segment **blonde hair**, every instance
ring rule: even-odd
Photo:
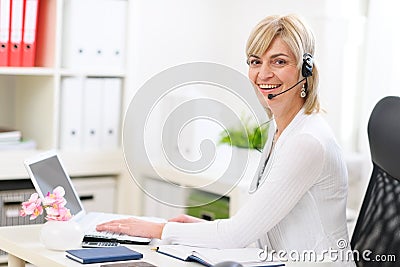
[[[257,24],[251,33],[247,42],[246,51],[247,57],[254,55],[261,57],[267,50],[272,42],[276,37],[280,37],[289,47],[296,59],[300,75],[303,62],[303,56],[306,52],[313,56],[315,51],[315,42],[313,33],[311,31],[299,17],[295,15],[288,15],[282,16],[274,15],[267,17]],[[312,76],[307,78],[308,86],[307,96],[306,96],[304,105],[305,113],[309,114],[320,111],[320,104],[317,90],[319,78],[318,71],[314,61]]]

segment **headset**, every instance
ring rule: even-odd
[[[304,53],[303,56],[302,72],[302,76],[305,78],[312,76],[313,66],[313,59],[312,55],[308,53]]]
[[[303,56],[303,63],[301,69],[301,71],[303,78],[300,80],[295,84],[289,88],[277,94],[268,94],[268,99],[272,99],[275,97],[287,92],[288,91],[292,89],[305,80],[306,81],[304,85],[305,92],[307,93],[308,88],[308,84],[307,77],[308,77],[312,76],[313,66],[313,59],[312,55],[308,53],[304,53]]]
[[[306,79],[306,81],[304,85],[305,93],[307,93],[308,89],[308,81],[307,77],[308,77],[312,76],[313,66],[313,59],[312,55],[308,53],[304,53],[303,56],[302,72],[302,76]]]

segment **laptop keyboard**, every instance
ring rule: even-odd
[[[152,240],[148,238],[130,236],[128,235],[116,233],[106,232],[102,232],[95,231],[85,234],[83,242],[84,241],[103,241],[116,242],[124,244],[147,244]]]

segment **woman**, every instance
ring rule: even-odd
[[[249,68],[248,76],[255,85],[266,104],[266,109],[273,114],[276,128],[271,127],[274,138],[264,147],[263,158],[250,190],[252,194],[247,202],[232,218],[208,222],[184,215],[170,220],[167,224],[145,222],[136,219],[118,220],[99,225],[96,229],[124,233],[132,235],[164,239],[173,243],[207,247],[224,248],[244,247],[256,242],[263,248],[267,245],[269,249],[289,251],[293,250],[298,251],[313,250],[320,253],[329,249],[337,249],[338,240],[348,240],[345,214],[347,193],[347,171],[339,148],[330,129],[319,114],[320,109],[317,90],[318,72],[312,61],[314,50],[314,39],[312,34],[299,18],[291,16],[270,16],[261,21],[252,32],[247,44],[247,53]]]

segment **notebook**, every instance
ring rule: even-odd
[[[35,188],[40,197],[43,198],[48,192],[52,192],[55,187],[62,186],[65,191],[65,198],[67,201],[66,207],[69,208],[73,217],[72,219],[79,223],[85,234],[84,241],[105,241],[118,242],[124,244],[148,244],[152,240],[149,238],[135,237],[120,234],[104,232],[99,232],[95,230],[96,225],[100,223],[116,219],[120,219],[135,216],[109,213],[95,212],[86,213],[81,201],[56,151],[51,150],[41,153],[25,160],[24,164]],[[161,219],[153,218],[139,218],[152,221],[161,221]]]
[[[66,257],[81,263],[85,264],[92,263],[96,263],[116,261],[137,260],[143,258],[143,254],[139,252],[135,251],[123,246],[116,247],[94,248],[84,249],[66,250]]]
[[[157,252],[183,261],[189,261],[196,262],[208,267],[211,267],[218,263],[226,261],[232,261],[237,262],[241,264],[245,267],[261,266],[266,267],[266,266],[271,267],[285,266],[284,262],[270,262],[262,260],[259,255],[263,252],[261,249],[253,247],[245,248],[219,249],[199,247],[188,246],[182,245],[162,245],[157,248]]]

